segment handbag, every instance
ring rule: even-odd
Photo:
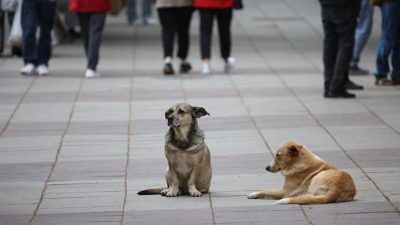
[[[123,3],[122,0],[111,0],[111,9],[110,13],[111,15],[115,15],[115,16],[119,14],[123,7]]]
[[[244,8],[242,0],[234,0],[233,7],[235,9],[239,9],[240,10]]]

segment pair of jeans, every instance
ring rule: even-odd
[[[353,54],[352,59],[350,64],[350,68],[354,68],[358,67],[358,64],[360,60],[361,53],[369,38],[372,30],[373,20],[374,10],[373,6],[369,4],[369,0],[361,0],[361,5],[355,36],[355,42],[353,50]]]
[[[104,27],[107,14],[105,13],[78,13],[78,16],[80,23],[85,53],[87,58],[87,68],[96,71],[99,58],[99,53],[102,37]]]
[[[211,55],[211,43],[213,26],[213,22],[215,17],[217,18],[220,45],[221,55],[223,59],[227,59],[230,55],[231,51],[231,22],[233,13],[231,8],[225,9],[208,9],[202,8],[198,11],[200,11],[200,19],[201,55],[201,59],[210,59]]]
[[[136,11],[137,1],[135,0],[127,0],[127,13],[128,21],[131,25],[138,17],[137,10]],[[141,15],[144,20],[147,18],[152,16],[151,6],[152,2],[152,0],[141,0],[141,7],[142,13]]]
[[[161,24],[162,30],[162,39],[163,43],[164,57],[172,57],[173,55],[174,43],[175,37],[177,34],[178,46],[178,50],[177,55],[180,59],[184,60],[187,58],[189,49],[189,30],[193,9],[192,7],[166,7],[164,8],[158,8],[159,19]]]
[[[377,65],[375,75],[378,79],[384,77],[388,75],[390,71],[389,60],[391,54],[391,62],[393,69],[391,75],[392,79],[400,79],[400,0],[397,0],[393,2],[386,2],[382,3],[380,7],[382,14],[382,24],[381,26],[382,32],[378,46],[376,63]]]
[[[322,5],[321,7],[322,21],[324,33],[323,59],[324,67],[324,84],[325,92],[330,91],[335,92],[345,90],[345,84],[348,80],[348,73],[350,61],[351,61],[354,44],[355,29],[357,24],[357,19],[359,12],[359,4],[348,4],[346,5]]]
[[[22,46],[23,51],[22,55],[25,64],[30,63],[36,65],[42,65],[42,64],[47,66],[51,56],[51,31],[53,27],[55,16],[56,1],[46,0],[24,0],[22,2],[21,21],[23,41]],[[38,27],[40,28],[40,35],[37,41],[36,35]]]

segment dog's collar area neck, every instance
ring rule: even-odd
[[[169,129],[171,130],[167,133],[166,139],[166,143],[171,145],[178,149],[188,151],[194,151],[204,144],[204,134],[201,130],[197,130],[191,135],[189,136],[187,141],[184,141],[176,139],[175,134],[173,129]]]

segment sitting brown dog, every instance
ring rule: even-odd
[[[209,149],[204,141],[204,134],[202,130],[198,128],[197,118],[210,114],[202,107],[193,107],[186,103],[182,103],[174,106],[167,110],[165,117],[168,121],[168,125],[170,128],[165,137],[165,153],[168,163],[166,174],[166,180],[168,188],[159,188],[140,191],[138,195],[161,194],[168,197],[174,197],[183,194],[188,194],[194,197],[198,197],[209,191],[212,174],[211,162]]]
[[[264,198],[281,199],[273,204],[317,204],[352,201],[356,193],[355,185],[352,178],[348,173],[338,170],[312,153],[305,147],[292,141],[285,144],[277,150],[273,160],[266,168],[266,170],[274,173],[280,170],[285,178],[284,184],[282,189],[267,189],[249,194],[248,199],[258,199]]]

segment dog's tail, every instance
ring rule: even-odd
[[[148,189],[140,191],[136,194],[141,195],[154,195],[161,194],[161,192],[165,189],[167,188],[154,188],[152,189]]]

